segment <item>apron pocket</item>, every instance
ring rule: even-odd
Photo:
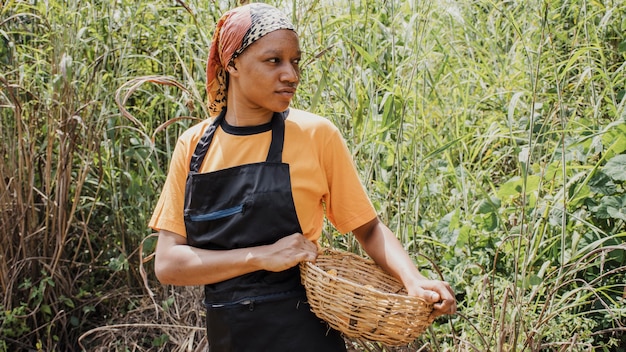
[[[232,216],[236,214],[243,213],[244,209],[244,203],[236,206],[207,213],[201,214],[190,214],[189,219],[194,222],[209,221],[217,220]]]

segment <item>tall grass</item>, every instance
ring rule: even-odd
[[[0,92],[0,132],[2,136],[0,174],[1,183],[0,256],[2,295],[0,350],[40,349],[47,350],[78,350],[78,337],[89,329],[104,325],[113,318],[120,318],[141,304],[141,286],[136,257],[139,243],[146,234],[146,223],[163,179],[165,152],[156,149],[150,135],[157,126],[187,108],[178,96],[179,92],[166,89],[144,89],[143,96],[135,95],[129,105],[152,116],[135,125],[122,118],[114,100],[115,91],[131,77],[149,74],[164,74],[168,68],[183,64],[175,55],[159,56],[159,51],[172,49],[181,55],[196,51],[195,44],[180,50],[164,28],[183,36],[194,37],[187,42],[200,44],[203,40],[191,26],[180,26],[186,13],[180,6],[114,2],[88,3],[42,2],[32,3],[10,1],[1,11]],[[159,135],[159,144],[174,143],[176,136]],[[193,61],[184,64],[193,71]],[[197,56],[195,63],[204,61]]]
[[[47,13],[60,11],[63,15],[75,16],[78,8],[52,2],[47,9],[19,2],[2,8],[3,47],[2,64],[2,163],[0,167],[2,210],[1,233],[2,261],[2,330],[4,347],[24,348],[27,341],[52,348],[60,342],[67,343],[65,333],[51,335],[50,331],[62,331],[70,326],[79,326],[86,316],[78,313],[87,305],[95,305],[99,298],[94,298],[94,286],[87,288],[82,281],[93,282],[91,274],[99,271],[97,258],[103,249],[90,246],[94,233],[81,210],[89,176],[93,169],[92,155],[97,154],[103,122],[98,113],[102,106],[101,95],[106,93],[100,86],[100,76],[95,75],[100,65],[97,61],[83,61],[83,47],[76,44],[80,39],[62,23],[51,21]],[[87,292],[91,299],[80,299]]]
[[[624,168],[626,164],[626,4],[621,2],[557,1],[364,1],[322,0],[304,3],[293,1],[270,2],[293,14],[305,55],[302,84],[294,105],[328,117],[342,129],[379,215],[394,230],[426,275],[445,278],[453,284],[461,308],[456,316],[437,320],[425,335],[403,350],[464,351],[620,351],[626,343],[624,328],[626,204]],[[0,281],[3,291],[0,313],[0,350],[126,350],[185,350],[202,347],[201,315],[197,314],[198,290],[160,287],[148,270],[146,291],[138,270],[140,257],[151,253],[154,243],[146,224],[159,193],[177,136],[197,118],[204,118],[204,68],[211,28],[221,13],[235,4],[231,2],[123,2],[6,2],[0,10],[0,150]],[[324,244],[359,250],[352,236],[336,236],[329,226]],[[352,341],[357,349],[373,351],[393,350],[370,342]]]

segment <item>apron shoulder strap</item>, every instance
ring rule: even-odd
[[[223,119],[225,114],[225,108],[221,114],[217,117],[204,133],[201,139],[198,143],[191,158],[190,165],[190,171],[196,173],[198,172],[200,168],[213,138],[215,131]]]
[[[282,155],[284,142],[285,120],[289,113],[289,109],[281,113],[274,113],[272,121],[272,138],[266,161],[266,162],[277,163],[282,163]]]

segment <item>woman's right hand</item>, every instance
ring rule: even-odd
[[[257,258],[260,262],[261,266],[266,270],[276,272],[286,270],[297,265],[303,261],[313,261],[317,258],[318,248],[316,244],[299,233],[296,233],[282,238],[270,245],[264,246],[262,253]]]

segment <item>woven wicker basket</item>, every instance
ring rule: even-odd
[[[333,328],[352,338],[361,338],[389,345],[403,345],[414,341],[430,324],[428,318],[432,310],[432,305],[417,297],[407,296],[402,284],[384,271],[372,261],[351,253],[326,248],[317,258],[316,263],[304,262],[300,264],[302,282],[306,289],[308,301],[313,312],[320,318],[324,320]]]

